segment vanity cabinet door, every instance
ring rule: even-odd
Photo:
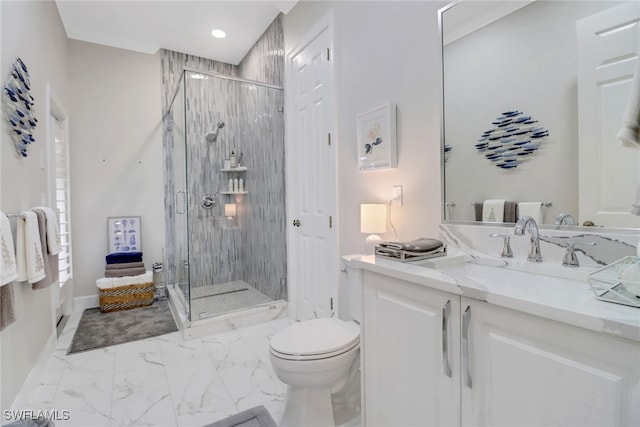
[[[459,323],[460,297],[374,273],[364,271],[364,287],[362,335],[363,389],[363,422],[367,427],[436,426],[453,426],[460,425]]]
[[[509,310],[462,297],[461,359],[462,363],[462,426],[640,426],[640,349],[637,343],[582,329],[538,317]]]

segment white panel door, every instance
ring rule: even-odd
[[[462,308],[467,318],[462,320],[462,426],[492,426],[527,427],[562,426],[567,427],[640,426],[640,346],[628,342],[537,317],[520,313],[462,297]]]
[[[623,147],[616,137],[621,125],[640,48],[640,2],[632,1],[577,21],[578,57],[579,159],[579,221],[592,220],[597,226],[640,227],[640,218],[629,213],[640,178],[640,147]]]
[[[460,406],[459,319],[460,297],[365,271],[364,280],[362,339],[363,382],[365,403],[363,407],[364,425],[371,427],[432,426],[454,426],[460,424]]]
[[[332,130],[332,73],[329,55],[331,36],[329,27],[324,27],[302,47],[288,56],[290,84],[288,115],[290,133],[287,145],[289,209],[289,287],[295,306],[295,317],[299,320],[331,316],[334,310],[333,305],[337,291],[338,269],[335,216],[335,149],[330,137]]]

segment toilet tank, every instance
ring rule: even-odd
[[[346,274],[343,277],[340,295],[338,296],[341,297],[339,318],[346,321],[354,320],[360,323],[362,318],[362,270],[349,265],[349,257],[343,257],[343,262]]]

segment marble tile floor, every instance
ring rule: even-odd
[[[269,359],[269,337],[289,323],[288,317],[195,340],[184,341],[179,332],[96,350],[67,355],[67,351],[82,314],[76,312],[70,319],[59,339],[54,353],[48,360],[39,384],[26,393],[24,409],[36,411],[68,411],[69,419],[55,421],[56,426],[202,426],[255,406],[264,405],[277,422],[281,419],[286,395],[286,386],[277,379],[272,371]]]

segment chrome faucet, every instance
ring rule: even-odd
[[[555,219],[555,225],[576,225],[576,224],[575,220],[571,214],[565,213],[560,213]]]
[[[524,235],[528,229],[531,237],[529,252],[528,257],[528,261],[537,262],[541,262],[542,260],[540,248],[538,226],[534,218],[527,216],[522,216],[515,225],[514,234],[517,235]]]

